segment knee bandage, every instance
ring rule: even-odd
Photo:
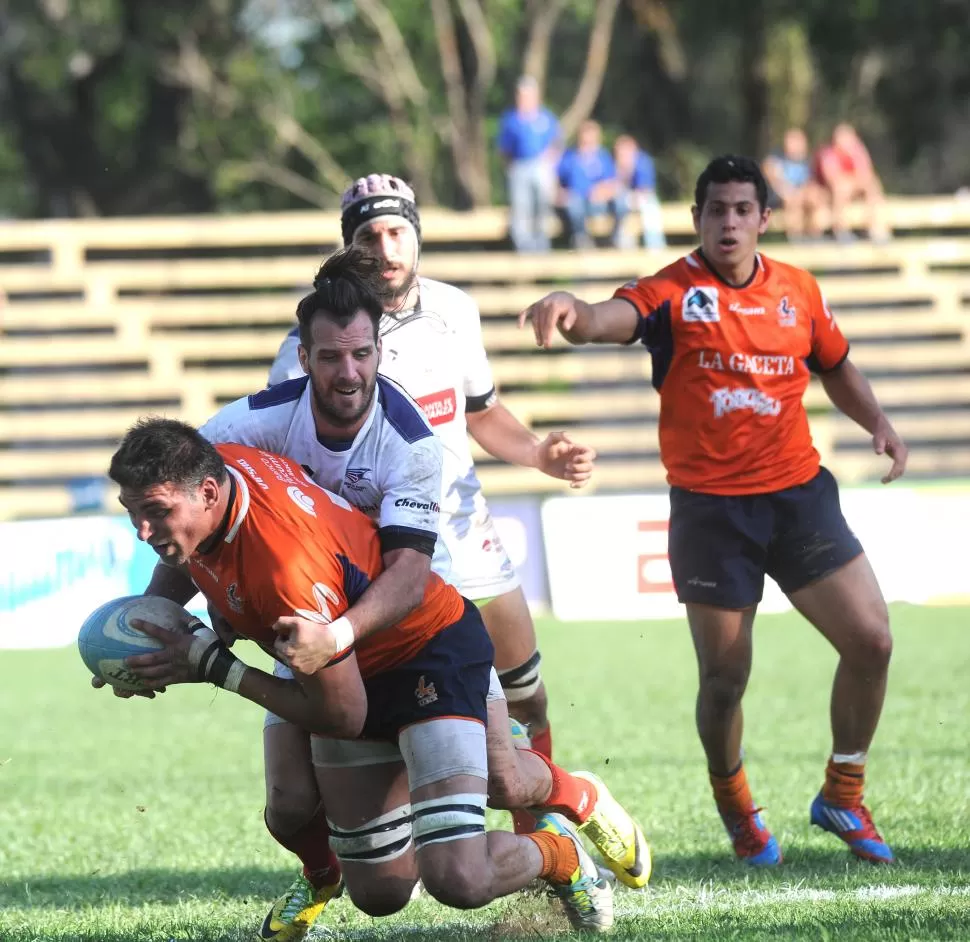
[[[419,802],[413,805],[413,831],[415,847],[419,850],[429,845],[474,837],[485,833],[485,817],[486,795],[477,793],[468,793],[444,796]]]
[[[412,836],[412,810],[410,804],[405,804],[354,829],[340,829],[329,820],[330,834],[330,845],[338,859],[342,862],[377,864],[387,863],[402,855],[410,847]]]
[[[517,667],[504,670],[497,672],[508,702],[519,702],[530,698],[535,694],[541,683],[540,667],[541,657],[540,651],[536,650],[525,662]]]

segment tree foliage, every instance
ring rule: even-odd
[[[970,182],[970,0],[718,0],[276,0],[0,0],[0,211],[10,215],[105,215],[333,205],[347,180],[377,167],[411,179],[423,202],[465,207],[504,200],[504,180],[494,141],[499,114],[510,104],[517,76],[535,74],[569,135],[587,115],[602,121],[608,136],[631,132],[659,158],[663,196],[681,196],[704,161],[719,151],[765,152],[791,123],[804,126],[817,144],[840,118],[857,123],[891,191],[947,191]]]

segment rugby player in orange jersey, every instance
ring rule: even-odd
[[[878,832],[863,801],[865,763],[884,700],[892,644],[886,604],[863,549],[841,514],[837,484],[814,449],[802,400],[811,372],[817,373],[831,402],[872,436],[873,449],[893,461],[882,483],[895,481],[905,470],[908,451],[879,405],[868,382],[849,359],[849,348],[810,273],[760,255],[757,240],[768,226],[767,187],[756,161],[727,155],[713,160],[698,178],[692,217],[702,246],[658,273],[623,285],[610,299],[590,305],[563,291],[550,294],[520,313],[520,327],[531,321],[539,346],[550,347],[557,329],[569,343],[642,343],[652,357],[652,381],[660,396],[659,447],[670,487],[669,560],[678,598],[685,606],[699,665],[696,718],[717,805],[738,857],[761,866],[781,863],[781,851],[753,801],[742,762],[742,698],[751,668],[752,628],[766,573],[776,580],[798,611],[828,639],[839,655],[831,699],[832,750],[821,790],[810,808],[810,822],[842,838],[857,856],[875,862],[892,862],[894,854]]]
[[[291,663],[302,633],[331,632],[336,654],[318,671],[280,678],[243,664],[211,630],[185,636],[143,623],[136,625],[165,644],[162,650],[129,658],[125,663],[153,690],[182,682],[210,682],[236,693],[313,733],[312,749],[337,877],[319,908],[342,889],[341,873],[354,904],[372,916],[387,915],[405,907],[419,876],[432,897],[456,908],[474,908],[525,887],[538,877],[550,883],[575,928],[600,932],[613,925],[612,893],[572,825],[553,808],[539,816],[535,833],[521,836],[502,831],[484,832],[487,784],[486,699],[499,680],[492,664],[494,650],[476,606],[432,573],[418,608],[395,624],[361,639],[339,629],[339,617],[382,571],[381,546],[375,523],[341,497],[317,486],[296,462],[262,449],[231,444],[214,446],[190,426],[172,419],[144,419],[129,430],[112,459],[109,472],[138,535],[200,591],[236,633]],[[287,942],[305,936],[307,924],[286,919],[273,929],[272,937]]]

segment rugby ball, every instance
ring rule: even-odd
[[[174,601],[152,596],[126,596],[109,601],[99,607],[86,618],[79,632],[78,645],[80,656],[93,675],[122,690],[142,693],[147,689],[138,676],[125,666],[124,660],[130,656],[148,653],[163,648],[161,643],[130,625],[131,620],[143,620],[173,631],[189,632],[202,623]]]

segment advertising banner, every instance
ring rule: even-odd
[[[543,503],[542,520],[553,615],[564,620],[630,620],[676,618],[684,616],[672,586],[666,549],[669,503],[666,493],[650,495],[553,498]],[[865,548],[887,599],[917,604],[970,603],[970,583],[966,575],[966,534],[970,525],[970,489],[892,487],[843,489],[841,496],[844,515]],[[766,580],[761,612],[789,611],[791,604],[770,578]]]

